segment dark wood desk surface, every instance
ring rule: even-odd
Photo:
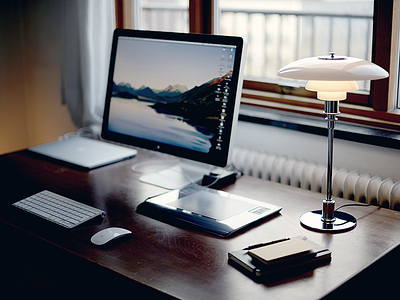
[[[37,288],[51,278],[57,286],[70,275],[79,279],[80,287],[87,285],[95,291],[100,287],[117,285],[117,290],[128,290],[166,297],[170,295],[177,298],[195,299],[317,299],[329,294],[356,275],[360,277],[368,266],[400,243],[400,214],[395,211],[373,207],[351,207],[344,209],[358,218],[358,226],[352,231],[333,235],[313,232],[302,228],[299,222],[300,215],[307,211],[321,208],[322,194],[260,180],[244,176],[226,190],[230,192],[284,207],[280,215],[249,228],[230,238],[224,239],[166,224],[134,212],[137,206],[148,197],[164,192],[161,188],[139,182],[139,175],[130,171],[133,163],[157,158],[158,154],[141,149],[135,158],[86,172],[45,160],[27,151],[22,151],[0,156],[1,183],[0,222],[3,235],[2,242],[2,258],[8,255],[6,266],[8,281],[2,282],[3,288],[27,286],[40,292],[46,292],[46,287]],[[261,242],[298,235],[303,235],[333,251],[331,263],[300,275],[273,282],[256,283],[227,263],[228,252]],[[47,189],[106,211],[108,215],[102,223],[90,224],[74,230],[65,229],[12,207],[12,203],[44,189]],[[132,240],[107,248],[94,247],[89,241],[92,235],[102,229],[112,226],[119,226],[133,231]],[[370,291],[387,288],[387,280],[394,273],[388,269],[376,274],[362,276],[366,282],[354,288]],[[337,206],[350,201],[337,199]],[[32,268],[26,265],[32,262]]]

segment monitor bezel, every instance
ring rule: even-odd
[[[111,52],[109,72],[101,135],[103,139],[160,152],[195,161],[221,167],[227,166],[231,160],[235,132],[238,119],[238,114],[242,87],[245,56],[247,48],[247,42],[243,37],[184,33],[165,32],[123,29],[117,28],[114,32]],[[227,109],[229,113],[225,121],[228,126],[228,132],[224,132],[224,143],[226,146],[223,150],[203,153],[188,149],[140,138],[111,131],[108,129],[109,121],[109,114],[113,85],[113,79],[118,39],[121,37],[137,37],[141,38],[171,40],[201,43],[232,45],[236,46],[236,53],[233,66],[233,72],[231,88]]]

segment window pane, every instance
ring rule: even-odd
[[[136,15],[137,19],[135,28],[143,30],[169,31],[176,32],[189,32],[189,0],[137,0],[135,2],[137,14]]]
[[[274,82],[288,81],[277,76],[276,73],[281,67],[298,59],[313,56],[326,55],[333,51],[337,54],[371,60],[373,21],[373,0],[285,0],[219,0],[220,22],[219,26],[220,34],[233,35],[240,35],[246,37],[249,42],[245,74],[246,78]],[[369,90],[369,82],[359,82],[360,90]]]

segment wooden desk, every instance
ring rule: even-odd
[[[313,232],[302,228],[299,222],[300,215],[308,210],[320,209],[323,195],[300,189],[243,176],[233,185],[226,188],[229,192],[282,206],[281,214],[246,230],[228,239],[219,238],[191,230],[175,227],[136,213],[135,208],[148,197],[165,191],[160,188],[138,182],[139,175],[131,171],[132,164],[154,158],[158,155],[141,149],[135,158],[86,172],[45,160],[27,151],[22,151],[0,156],[0,169],[2,173],[0,212],[2,239],[2,275],[6,275],[0,286],[3,292],[9,289],[15,294],[24,292],[45,293],[68,293],[77,290],[80,295],[130,295],[138,295],[192,299],[318,299],[330,294],[333,298],[350,290],[361,296],[377,292],[383,295],[394,281],[390,281],[399,266],[398,259],[392,261],[391,256],[397,255],[400,238],[400,216],[398,212],[374,207],[350,207],[345,209],[358,218],[358,226],[350,232],[332,235]],[[332,251],[332,263],[301,275],[274,282],[256,283],[227,263],[227,253],[254,244],[283,237],[304,235]],[[14,208],[11,203],[44,189],[47,189],[104,210],[109,214],[102,224],[90,224],[74,230],[68,230]],[[132,240],[107,248],[96,248],[89,241],[90,237],[98,231],[109,226],[120,226],[133,231]],[[349,202],[337,198],[337,205]]]

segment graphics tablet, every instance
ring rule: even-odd
[[[200,229],[219,236],[227,237],[233,233],[259,220],[279,212],[282,207],[235,195],[222,191],[211,189],[194,184],[186,188],[179,190],[175,190],[153,197],[149,198],[138,206],[137,210],[138,212],[163,221],[172,221],[177,220],[181,222],[190,224]]]

